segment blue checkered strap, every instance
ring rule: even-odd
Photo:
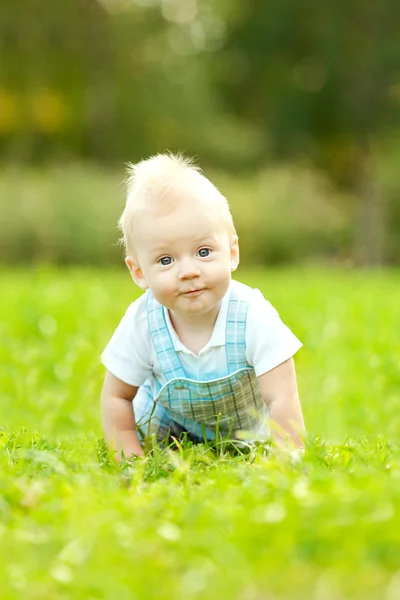
[[[247,317],[248,303],[239,298],[237,290],[233,288],[231,294],[228,309],[226,325],[226,356],[228,371],[229,375],[241,369],[249,367],[246,357],[246,321]]]
[[[178,355],[175,350],[173,342],[167,325],[163,306],[158,303],[150,291],[148,289],[147,294],[147,307],[148,323],[151,336],[156,353],[160,362],[161,369],[167,382],[175,378],[185,378],[186,376]]]

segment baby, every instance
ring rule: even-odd
[[[239,265],[238,240],[227,200],[188,158],[171,155],[158,155],[130,167],[126,205],[120,221],[126,252],[126,263],[134,281],[145,293],[131,304],[102,355],[102,361],[107,369],[102,394],[102,412],[105,437],[109,445],[117,450],[117,458],[143,455],[145,443],[151,436],[161,443],[184,432],[194,443],[225,437],[243,440],[267,439],[272,432],[272,441],[295,448],[303,444],[304,424],[298,393],[293,357],[302,344],[282,322],[276,311],[258,290],[232,280],[231,274]]]

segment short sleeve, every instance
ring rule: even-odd
[[[263,296],[259,290],[253,290],[254,293],[248,309],[246,331],[247,359],[250,365],[254,367],[256,376],[259,376],[269,371],[290,358],[302,347],[302,343],[298,339],[286,325],[282,322],[276,309]]]
[[[147,326],[146,303],[143,295],[137,301],[130,305],[108,344],[102,354],[101,359],[106,369],[122,381],[130,385],[138,387],[143,384],[151,372],[152,368],[151,364],[152,360],[149,341],[146,334]]]

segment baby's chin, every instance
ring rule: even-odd
[[[172,311],[180,312],[189,315],[206,315],[206,314],[219,309],[221,304],[221,300],[214,299],[211,301],[201,297],[185,299],[183,302],[179,302],[176,306],[171,308]]]

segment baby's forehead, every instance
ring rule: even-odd
[[[220,211],[214,206],[207,204],[199,204],[180,204],[175,206],[158,208],[153,209],[149,208],[142,212],[141,218],[137,221],[138,227],[145,229],[150,229],[154,232],[160,230],[160,234],[164,236],[179,237],[185,237],[189,236],[202,237],[215,235],[226,229],[226,223]]]
[[[184,221],[185,220],[190,221],[194,218],[204,220],[211,223],[215,226],[224,216],[225,203],[223,203],[214,197],[191,190],[184,190],[173,193],[169,192],[160,196],[148,196],[136,199],[135,205],[131,214],[136,223],[151,220],[155,222],[172,216]]]
[[[230,235],[227,223],[217,211],[205,210],[201,207],[194,208],[185,206],[181,206],[175,210],[158,212],[147,211],[136,223],[136,239],[139,244],[148,247],[185,244],[190,246],[200,243],[210,243],[221,241],[222,237]]]
[[[232,218],[226,198],[206,179],[204,185],[187,185],[187,181],[179,181],[165,186],[158,185],[144,189],[137,188],[129,195],[124,217],[127,245],[131,248],[149,244],[148,238],[169,237],[175,241],[184,235],[188,237],[197,235],[202,237],[226,234],[230,236],[235,233]]]

